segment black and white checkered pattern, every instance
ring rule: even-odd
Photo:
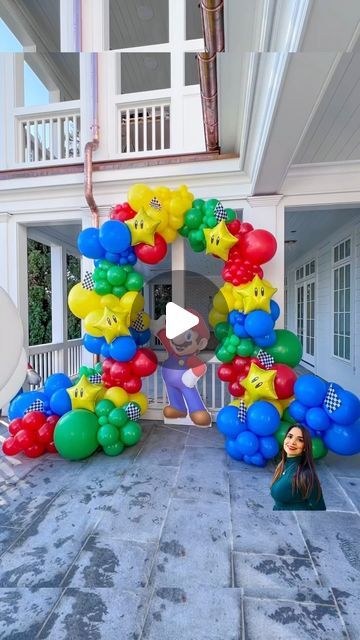
[[[102,380],[102,378],[101,374],[92,374],[88,379],[90,383],[96,384],[100,384]]]
[[[43,412],[44,408],[44,402],[41,400],[35,400],[34,402],[30,404],[28,408],[25,410],[24,415],[33,411],[36,411]]]
[[[243,401],[241,399],[239,406],[238,415],[238,419],[241,421],[239,422],[245,423],[246,421],[247,411],[247,407]]]
[[[336,409],[340,407],[342,403],[341,400],[337,394],[332,384],[330,384],[329,388],[326,395],[324,402],[324,404],[330,414],[334,412]]]
[[[262,350],[259,350],[259,351],[256,357],[265,368],[266,369],[271,369],[274,364],[275,360],[274,360],[273,356]]]
[[[142,312],[139,312],[137,315],[136,319],[133,321],[131,325],[133,329],[134,329],[137,331],[141,331],[145,330],[145,326],[144,324]]]
[[[161,204],[157,198],[155,197],[153,197],[149,203],[151,207],[157,210],[160,210],[161,208]]]
[[[127,414],[130,420],[135,420],[139,419],[141,415],[141,411],[139,406],[136,403],[130,402],[125,406],[125,411]]]
[[[222,220],[226,220],[227,216],[227,214],[221,202],[218,202],[214,210],[214,215],[217,221],[219,222]]]
[[[93,290],[95,285],[92,274],[91,272],[87,271],[84,276],[82,283],[82,287],[87,290]]]

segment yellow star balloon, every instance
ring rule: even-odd
[[[277,395],[274,386],[274,382],[276,375],[276,370],[263,370],[254,363],[252,363],[249,371],[247,377],[243,379],[240,383],[246,390],[244,397],[244,401],[248,405],[258,400],[277,400]]]
[[[110,343],[119,336],[129,335],[130,333],[128,325],[129,319],[129,313],[125,310],[120,310],[114,311],[107,307],[105,307],[102,317],[93,327],[100,329],[107,342]]]
[[[255,310],[263,310],[269,313],[270,311],[270,302],[271,298],[277,290],[268,281],[260,279],[260,278],[257,274],[250,283],[237,290],[238,295],[243,297],[244,310],[245,314]]]
[[[237,243],[238,239],[231,234],[228,229],[224,220],[223,220],[213,228],[204,229],[204,233],[206,241],[206,254],[213,254],[221,258],[225,261],[228,259],[228,255],[231,247]]]
[[[67,389],[67,392],[71,398],[72,409],[80,409],[78,408],[87,409],[93,412],[95,408],[97,397],[99,393],[104,387],[100,384],[94,384],[90,383],[85,375],[83,375],[75,386]]]
[[[154,246],[155,242],[154,237],[155,232],[160,223],[160,220],[150,217],[142,207],[133,219],[125,221],[131,233],[131,243],[133,246],[142,243]]]

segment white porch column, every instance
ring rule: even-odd
[[[71,52],[80,51],[81,37],[81,0],[60,0],[60,22],[61,52]]]
[[[68,370],[67,365],[67,349],[66,345],[67,339],[67,299],[66,254],[65,248],[61,246],[51,246],[51,296],[52,318],[52,343],[60,343],[64,345],[63,349],[60,352],[60,360],[57,364],[58,370],[67,373]]]
[[[284,218],[284,208],[281,195],[272,195],[270,196],[257,196],[249,197],[243,211],[243,221],[251,223],[255,229],[265,229],[273,234],[277,241],[277,252],[270,262],[262,265],[265,279],[270,281],[272,285],[278,289],[274,297],[281,309],[281,314],[276,326],[283,329],[284,319]]]
[[[27,252],[27,231],[26,226],[17,222],[15,216],[11,216],[8,223],[8,292],[19,312],[23,324],[24,334],[24,345],[26,349],[28,345],[28,285]]]
[[[8,239],[8,223],[10,219],[10,215],[7,213],[0,213],[0,245],[1,249],[0,254],[0,285],[5,291],[9,290],[8,276],[9,266]]]
[[[171,259],[172,281],[172,301],[182,307],[185,307],[185,284],[184,280],[185,262],[185,245],[183,237],[179,237],[171,244],[171,252],[172,250]]]
[[[17,157],[16,151],[18,143],[16,125],[14,114],[14,109],[19,106],[23,106],[24,102],[24,57],[22,53],[2,53],[0,56],[0,94],[2,97],[2,107],[0,111],[0,168],[4,169],[10,167],[14,167]]]
[[[185,66],[184,45],[186,38],[186,5],[185,0],[177,0],[169,2],[169,33],[170,53],[171,75],[171,113],[170,118],[171,128],[170,132],[172,153],[180,152],[183,148],[184,144],[183,136],[184,126],[184,95],[185,73]]]
[[[110,42],[109,7],[109,0],[82,0],[82,51],[93,52],[105,51],[109,50]]]

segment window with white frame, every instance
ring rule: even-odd
[[[348,361],[351,359],[351,259],[351,239],[347,238],[333,247],[333,355]]]

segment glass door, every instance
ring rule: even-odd
[[[314,365],[315,363],[315,279],[311,279],[297,286],[296,297],[297,307],[296,305],[297,313],[296,323],[297,329],[297,335],[303,346],[303,360],[309,364]]]

